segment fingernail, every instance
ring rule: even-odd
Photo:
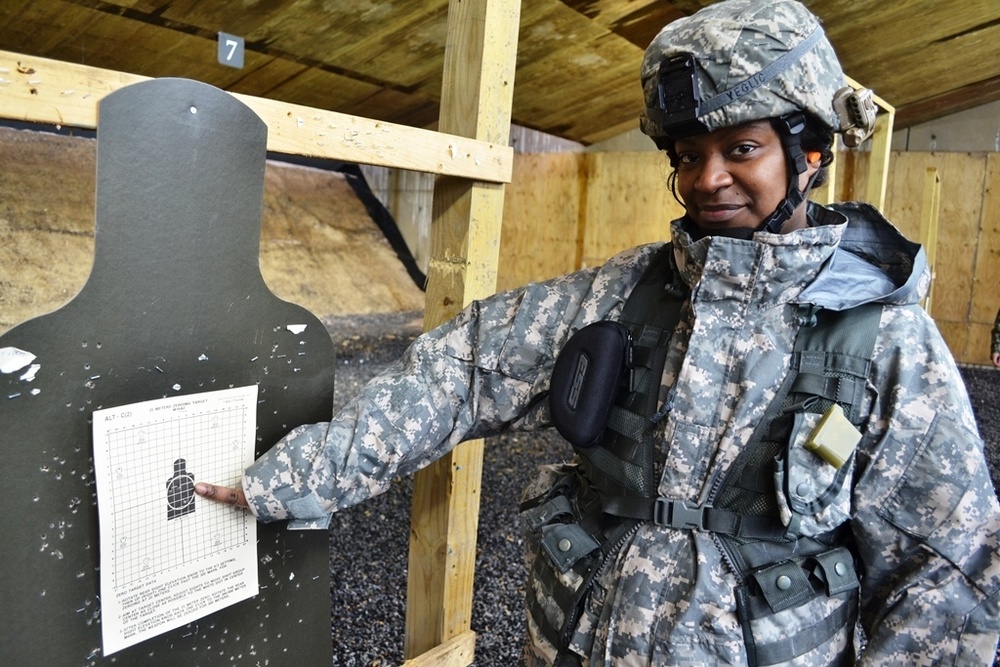
[[[196,493],[200,495],[206,495],[209,491],[209,486],[204,483],[196,483],[194,487]]]

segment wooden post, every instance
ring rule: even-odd
[[[931,283],[921,305],[929,314],[931,310],[931,301],[934,284],[937,240],[941,185],[940,176],[936,167],[927,167],[926,171],[923,190],[923,196],[920,217],[920,223],[919,242],[924,246],[928,264],[931,271]]]
[[[469,635],[482,457],[482,441],[466,442],[415,476],[409,564],[405,652],[409,664],[431,664],[433,657],[422,660],[414,658],[460,635]],[[504,145],[508,143],[520,8],[519,0],[450,0],[439,131]],[[425,328],[430,329],[454,316],[465,304],[495,292],[504,185],[440,177],[435,185],[431,259],[429,263]]]
[[[874,104],[883,112],[877,116],[874,132],[871,138],[871,151],[865,196],[865,200],[880,210],[884,210],[888,175],[893,127],[895,114],[895,108],[877,95],[873,95]],[[848,84],[857,89],[864,87],[850,77],[846,77]]]
[[[895,111],[877,116],[875,130],[871,140],[871,150],[865,200],[880,210],[884,210],[889,166],[894,116]]]

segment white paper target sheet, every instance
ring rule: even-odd
[[[202,499],[194,493],[195,480],[234,485],[254,459],[257,387],[251,386],[162,399],[98,410],[93,413],[94,461],[97,486],[101,553],[101,616],[104,656],[184,625],[258,593],[256,554],[256,522],[251,513]]]

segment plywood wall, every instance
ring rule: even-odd
[[[512,182],[505,190],[504,208],[498,271],[498,290],[502,291],[533,281],[548,279],[572,271],[580,266],[582,248],[579,238],[579,227],[583,220],[583,203],[586,179],[579,153],[548,153],[544,154],[517,154],[514,159]]]
[[[938,234],[933,271],[933,298],[930,311],[958,362],[977,364],[987,364],[990,348],[990,332],[1000,304],[1000,173],[997,153],[941,152],[893,152],[890,168],[885,211],[887,216],[907,236],[915,239],[919,235],[924,178],[928,168],[936,168],[941,181]],[[854,175],[852,184],[841,184],[847,192],[860,190],[860,176],[866,168],[864,153],[855,156]]]
[[[639,244],[666,240],[669,236],[669,221],[681,214],[682,208],[673,198],[667,186],[668,167],[663,155],[653,152],[629,153],[563,153],[515,155],[513,180],[506,191],[497,289],[507,289],[530,282],[554,277],[583,267],[599,265],[616,253]]]
[[[500,290],[548,278],[582,267],[600,264],[614,253],[640,243],[668,239],[668,222],[683,212],[666,187],[669,168],[662,155],[654,152],[628,153],[574,153],[515,155],[513,181],[506,192],[498,283]],[[918,238],[927,168],[937,167],[941,182],[938,239],[931,312],[958,362],[981,364],[988,363],[990,331],[1000,303],[1000,153],[936,153],[894,152],[891,159],[885,209],[888,218],[910,238]],[[868,155],[849,151],[839,159],[835,189],[837,200],[863,197]]]

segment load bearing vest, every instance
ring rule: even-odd
[[[749,659],[756,666],[782,662],[823,643],[854,620],[858,585],[852,552],[839,545],[843,526],[814,526],[810,517],[844,492],[863,418],[862,403],[882,308],[876,303],[836,312],[800,305],[798,315],[801,326],[792,355],[791,369],[749,442],[705,506],[656,496],[653,426],[663,415],[656,414],[658,390],[669,342],[688,294],[673,265],[672,245],[663,245],[626,302],[619,323],[630,339],[621,388],[611,393],[614,401],[598,444],[579,446],[594,436],[560,428],[574,445],[580,463],[566,468],[564,477],[548,492],[521,505],[527,526],[538,535],[539,547],[531,574],[536,587],[528,589],[528,612],[543,635],[560,650],[566,664],[574,664],[568,646],[590,587],[602,568],[643,522],[712,533],[740,583],[737,598]],[[843,600],[823,622],[796,636],[760,641],[754,638],[754,626],[770,615],[788,612],[820,595]],[[560,378],[558,361],[549,400],[559,429],[559,402],[572,392],[578,399],[580,377]],[[791,451],[788,444],[797,419],[817,423],[804,446]],[[565,350],[579,349],[572,339]],[[778,490],[775,471],[785,487]]]

